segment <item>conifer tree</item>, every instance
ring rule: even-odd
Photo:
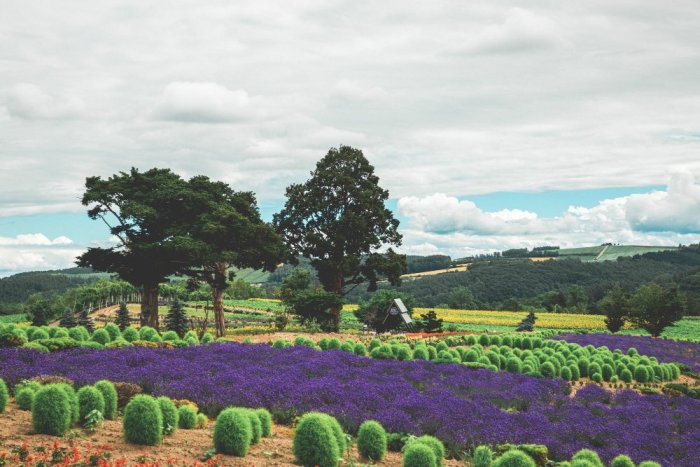
[[[77,322],[73,313],[69,308],[66,308],[59,322],[61,327],[70,328],[77,326]]]
[[[166,329],[169,330],[174,331],[182,338],[189,329],[189,326],[183,305],[177,298],[170,307],[165,321]]]
[[[78,325],[85,327],[91,334],[94,330],[94,322],[89,315],[89,311],[87,308],[83,308],[83,309],[80,313]]]
[[[115,322],[119,327],[122,332],[125,329],[130,326],[130,318],[127,306],[125,302],[121,302],[118,310],[117,315]]]

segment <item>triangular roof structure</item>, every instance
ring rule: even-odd
[[[391,316],[397,316],[406,324],[411,324],[412,320],[409,312],[407,308],[403,302],[400,298],[395,298],[387,309],[387,315],[384,322]]]

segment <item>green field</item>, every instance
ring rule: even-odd
[[[677,247],[665,246],[644,246],[618,245],[604,246],[599,246],[562,249],[559,250],[559,257],[565,259],[578,259],[585,262],[596,261],[613,261],[620,257],[630,257],[647,253],[672,250],[678,249]]]
[[[0,323],[8,324],[11,323],[17,323],[26,321],[27,319],[26,315],[22,313],[18,314],[2,315],[0,315]]]

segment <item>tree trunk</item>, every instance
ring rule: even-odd
[[[216,333],[217,338],[225,336],[225,326],[223,304],[223,299],[224,293],[223,289],[215,288],[212,287],[213,304],[215,321]]]
[[[224,290],[225,290],[227,284],[228,268],[228,264],[223,262],[217,262],[214,266],[212,281],[210,284],[212,290],[213,304],[216,331],[216,336],[217,338],[225,336],[225,327],[223,303]]]
[[[158,304],[158,297],[159,289],[158,284],[143,285],[143,292],[141,301],[140,326],[149,326],[157,330],[159,329]]]
[[[338,272],[335,277],[332,292],[338,295],[338,296],[342,296],[344,284],[344,278],[342,272]],[[341,307],[335,307],[331,309],[332,322],[335,332],[339,331],[340,323],[340,313],[342,309],[342,304]]]

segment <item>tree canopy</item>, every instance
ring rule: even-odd
[[[309,259],[318,274],[318,278],[325,291],[341,295],[363,283],[368,283],[368,290],[375,290],[379,277],[386,277],[392,285],[400,283],[400,275],[406,272],[405,255],[399,255],[390,248],[384,254],[378,251],[384,246],[401,244],[401,236],[397,230],[399,222],[385,206],[389,193],[379,186],[379,179],[374,173],[374,168],[364,156],[361,150],[346,146],[331,149],[318,163],[309,180],[302,184],[292,184],[286,190],[287,199],[284,208],[274,216],[273,224],[285,240],[293,254],[299,254]],[[340,307],[333,313],[338,323]]]

